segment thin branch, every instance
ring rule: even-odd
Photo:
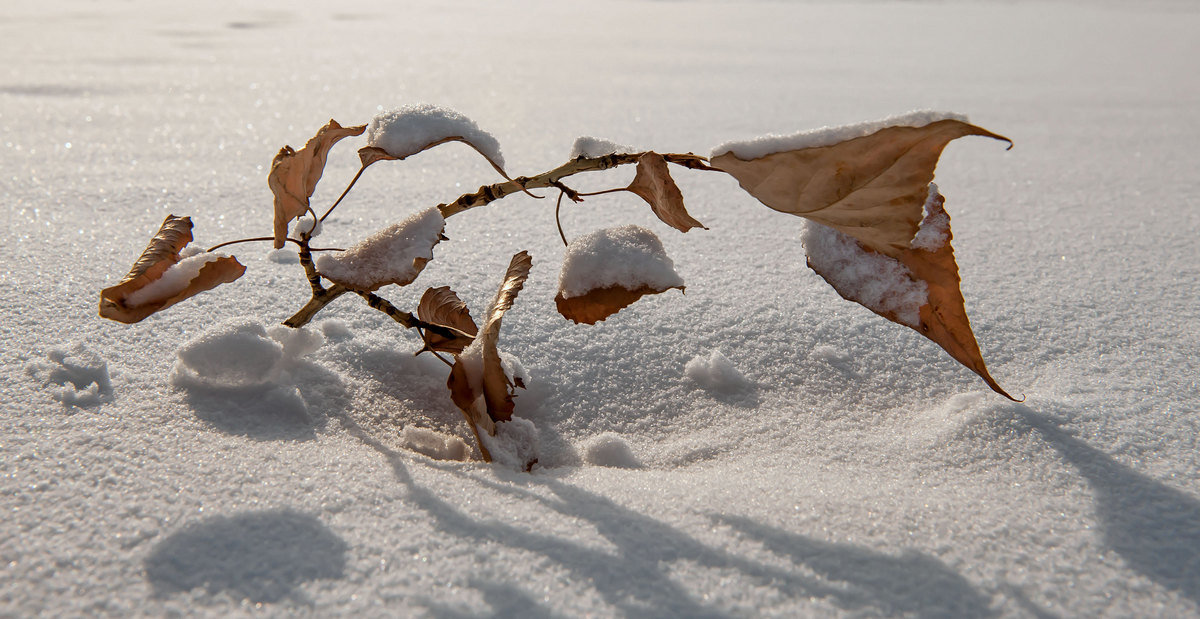
[[[562,199],[566,192],[561,190],[559,196],[556,202],[555,213],[555,219],[559,234],[565,246],[570,246],[567,240],[561,223],[560,214]]]
[[[260,237],[240,239],[221,243],[207,249],[206,252],[212,252],[220,248],[236,244],[252,242],[256,242],[275,241],[274,236],[270,237]],[[294,239],[288,238],[285,240],[299,244],[299,242]]]
[[[333,211],[345,197],[361,176],[367,166],[362,166],[339,197],[320,218],[317,222],[323,222]]]

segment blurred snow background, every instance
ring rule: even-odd
[[[0,7],[0,335],[0,615],[149,615],[706,616],[1175,616],[1200,614],[1200,412],[1196,407],[1200,258],[1196,144],[1200,135],[1200,13],[1192,3],[818,2],[404,3],[105,3],[57,0]],[[549,204],[520,196],[450,220],[435,259],[412,287],[387,293],[400,307],[413,307],[426,286],[451,285],[479,315],[514,252],[529,249],[535,268],[501,335],[531,375],[516,411],[539,427],[544,467],[531,475],[459,460],[467,432],[444,387],[445,366],[413,355],[418,341],[363,304],[342,299],[299,337],[272,330],[309,296],[298,266],[265,245],[235,247],[247,275],[131,327],[96,318],[97,290],[119,280],[167,213],[193,216],[199,244],[270,233],[266,169],[280,145],[301,146],[327,119],[363,124],[379,110],[420,101],[456,108],[500,140],[510,174],[534,174],[564,161],[578,135],[667,151],[703,153],[725,141],[881,118],[919,108],[952,110],[1017,142],[1012,152],[985,138],[952,142],[938,169],[970,314],[992,374],[1025,404],[1007,403],[924,338],[843,300],[803,264],[800,220],[762,207],[724,177],[677,173],[690,213],[712,229],[681,235],[658,222],[635,196],[600,196],[563,210],[569,237],[628,222],[654,229],[687,285],[687,293],[650,296],[593,328],[565,322],[552,307],[562,249]],[[400,163],[374,165],[326,227],[321,240],[345,244],[496,178],[489,165],[463,145],[450,144]],[[314,204],[330,204],[357,168],[356,140],[335,147]],[[221,379],[220,355],[241,350],[264,361],[237,385]],[[578,183],[583,191],[627,184],[633,170]]]

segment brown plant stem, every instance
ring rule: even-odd
[[[336,284],[320,293],[315,293],[311,299],[297,312],[290,318],[283,322],[284,325],[293,328],[298,328],[303,326],[309,322],[317,313],[332,301],[349,291],[346,287]]]

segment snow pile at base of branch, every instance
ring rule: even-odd
[[[430,207],[378,232],[343,252],[321,255],[315,262],[320,272],[334,281],[362,288],[371,288],[387,282],[411,282],[420,272],[426,262],[433,259],[432,248],[440,240],[444,225],[444,219],[437,207]]]
[[[648,287],[658,290],[684,286],[684,280],[675,272],[673,262],[667,255],[659,238],[648,229],[633,224],[621,227],[602,229],[575,239],[568,247],[560,274],[559,289],[565,299],[580,296],[597,289],[618,286],[631,290]]]
[[[582,446],[583,461],[589,465],[617,468],[641,468],[645,466],[639,461],[626,440],[614,432],[604,432],[585,441]]]
[[[510,420],[496,423],[496,436],[491,436],[481,429],[479,435],[482,444],[490,453],[493,463],[507,467],[525,470],[538,459],[538,430],[531,421],[514,415]]]
[[[206,264],[228,256],[224,254],[215,252],[201,252],[198,248],[185,248],[181,255],[190,254],[164,271],[161,277],[142,288],[129,295],[124,302],[128,307],[138,307],[170,298],[182,292],[199,273]],[[187,249],[194,249],[188,253]]]
[[[895,127],[911,127],[918,128],[943,120],[956,120],[968,123],[967,117],[959,114],[927,110],[919,110],[878,120],[839,126],[821,128],[788,135],[768,135],[746,140],[739,140],[726,142],[712,149],[711,157],[716,157],[730,152],[740,159],[749,160],[764,157],[771,154],[801,149],[829,146],[844,141],[866,136],[886,128]]]
[[[460,138],[473,146],[489,159],[503,168],[504,161],[498,140],[489,133],[481,129],[473,120],[454,110],[431,104],[424,103],[404,106],[377,114],[371,121],[367,130],[367,145],[383,149],[390,155],[401,159],[417,153],[438,142],[452,138]]]
[[[594,158],[612,154],[628,154],[640,152],[632,147],[618,144],[605,139],[588,136],[581,136],[575,140],[569,156],[570,160],[581,157]]]
[[[914,280],[910,270],[898,261],[882,254],[866,251],[852,237],[830,227],[807,220],[802,239],[809,262],[814,270],[820,274],[843,296],[881,314],[893,314],[902,323],[914,327],[920,324],[919,309],[928,302],[928,286],[923,282]]]

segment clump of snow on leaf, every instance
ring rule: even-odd
[[[431,207],[409,217],[403,221],[383,229],[343,252],[321,255],[316,262],[317,268],[323,275],[336,282],[360,288],[373,289],[387,283],[407,284],[416,278],[426,263],[433,258],[432,247],[439,242],[444,226],[444,219],[437,207]]]
[[[200,270],[207,264],[229,256],[225,254],[213,252],[202,252],[197,248],[186,248],[181,253],[182,259],[165,270],[161,277],[129,295],[124,302],[128,307],[137,307],[165,300],[182,292],[198,275]]]
[[[255,389],[269,387],[279,383],[282,376],[292,362],[318,349],[325,339],[315,331],[277,327],[268,330],[257,322],[237,320],[218,325],[184,344],[177,352],[178,358],[171,376],[172,383],[179,387],[219,390]]]
[[[920,325],[919,309],[928,302],[928,288],[925,282],[915,280],[910,270],[898,261],[887,256],[863,249],[852,237],[830,227],[807,220],[802,240],[811,266],[845,297],[881,314],[892,314],[902,323],[915,328]]]
[[[684,281],[677,273],[660,240],[653,232],[640,226],[628,225],[621,227],[602,229],[575,239],[568,247],[560,274],[559,289],[563,297],[568,298],[584,295],[592,290],[620,285],[631,291],[645,286],[658,290],[684,286]]]
[[[739,393],[751,387],[752,383],[743,376],[726,356],[718,350],[714,350],[708,356],[700,355],[691,359],[685,366],[685,374],[707,391],[730,395]]]
[[[924,208],[924,217],[916,234],[910,244],[913,249],[919,249],[934,252],[944,247],[950,238],[950,222],[948,214],[941,208],[933,209],[931,207],[939,195],[937,184],[930,183],[928,196]]]
[[[440,106],[425,103],[408,105],[380,113],[373,118],[367,129],[367,146],[382,149],[392,156],[401,159],[417,153],[435,143],[454,138],[460,138],[473,146],[498,166],[503,167],[504,162],[499,143],[495,137],[480,128],[473,120],[454,110]]]
[[[749,160],[764,157],[771,154],[801,149],[829,146],[845,141],[866,136],[889,127],[923,127],[942,120],[956,120],[964,123],[969,121],[966,116],[954,113],[928,110],[920,110],[878,120],[823,128],[786,135],[768,135],[746,140],[737,140],[724,143],[713,149],[711,156],[716,157],[730,152],[740,159]]]
[[[594,158],[612,154],[629,154],[639,152],[632,147],[618,144],[605,139],[587,136],[581,136],[575,140],[569,158],[574,159],[581,157]]]

